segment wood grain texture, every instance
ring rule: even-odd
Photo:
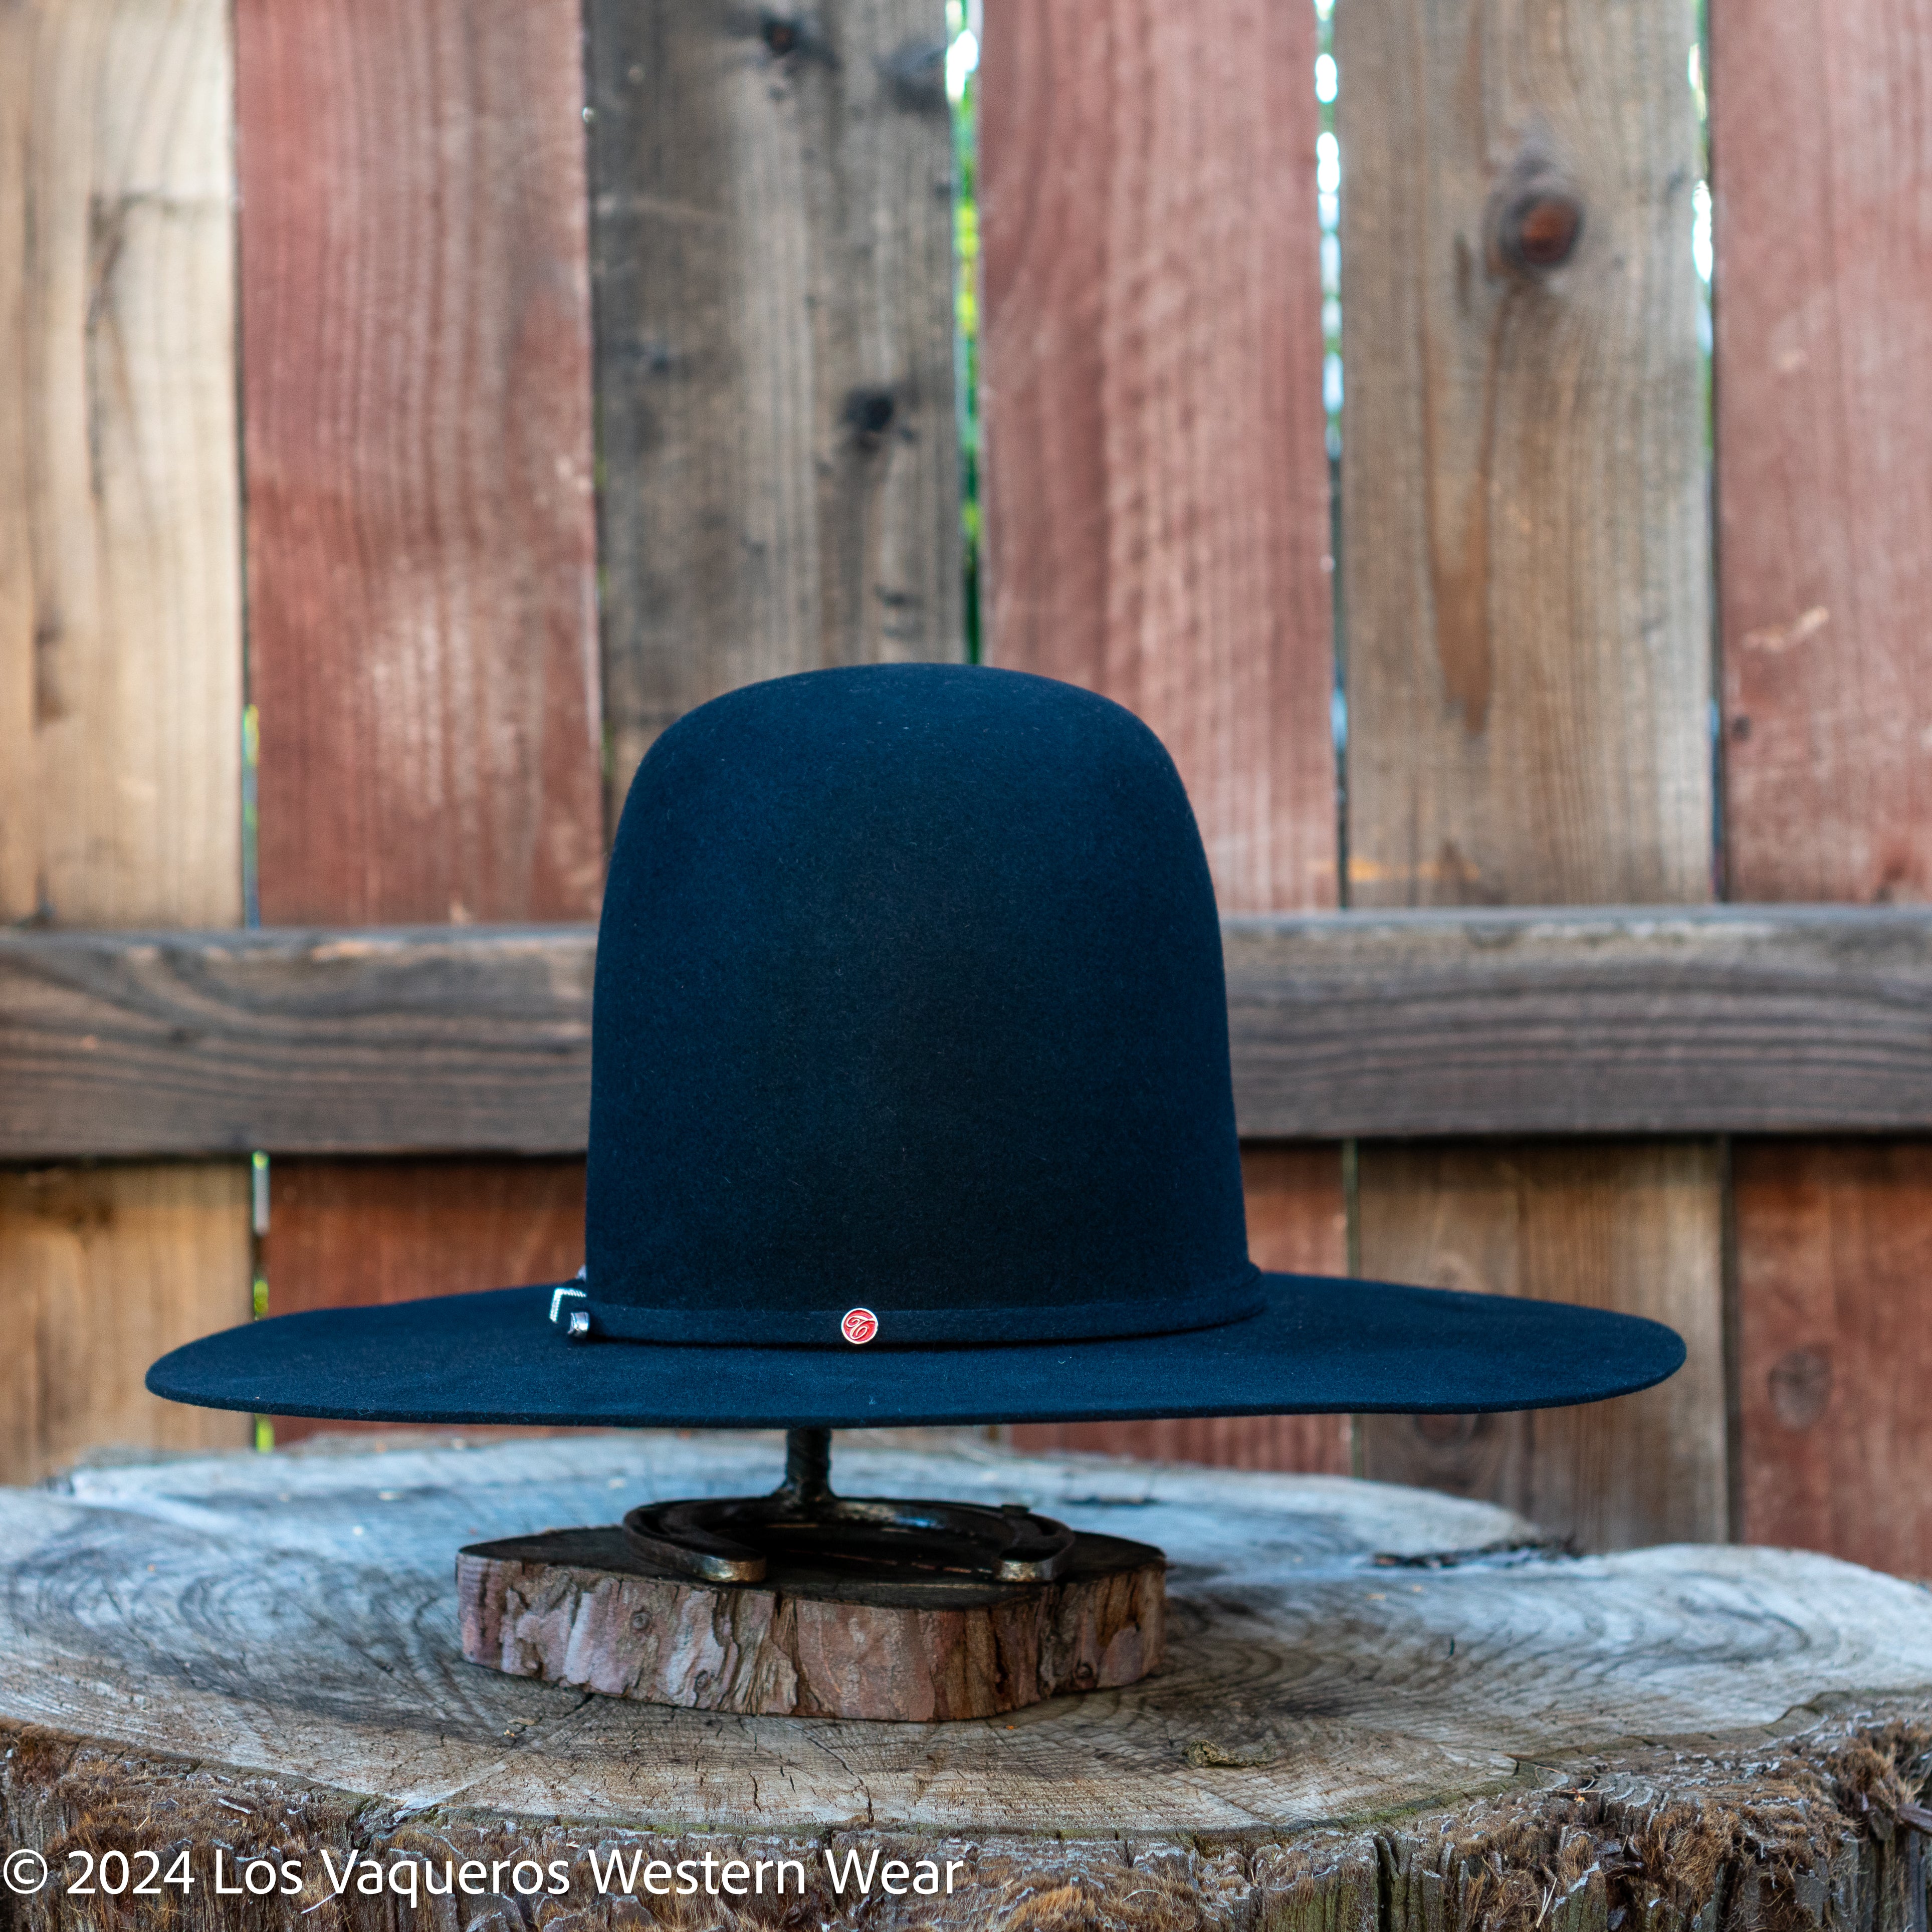
[[[1350,904],[1360,908],[1442,903],[1695,902],[1712,893],[1708,558],[1690,227],[1697,134],[1684,70],[1691,25],[1677,0],[1647,0],[1606,10],[1582,0],[1356,0],[1336,14],[1342,184],[1347,557]],[[1547,174],[1571,184],[1585,207],[1582,234],[1568,262],[1546,272],[1514,270],[1500,258],[1492,230],[1498,207]]]
[[[1932,686],[1928,683],[1924,614],[1932,592],[1932,480],[1922,458],[1932,397],[1932,11],[1920,0],[1863,0],[1832,8],[1742,3],[1712,11],[1712,132],[1718,281],[1717,427],[1727,862],[1730,891],[1741,898],[1922,902],[1932,896]],[[1738,1149],[1736,1229],[1743,1533],[1850,1553],[1892,1569],[1932,1571],[1932,1529],[1919,1486],[1900,1476],[1932,1459],[1922,1335],[1932,1215],[1920,1146],[1848,1147]]]
[[[1845,6],[1744,0],[1712,12],[1714,227],[1723,292],[1716,312],[1727,868],[1731,894],[1741,899],[1928,900],[1932,896],[1932,682],[1926,676],[1924,614],[1932,602],[1932,472],[1922,459],[1932,412],[1932,10],[1926,0],[1855,0]]]
[[[156,1357],[209,1330],[248,1319],[250,1264],[247,1168],[225,1164],[80,1169],[44,1168],[0,1173],[0,1306],[8,1340],[0,1355],[0,1468],[15,1483],[36,1482],[85,1454],[106,1449],[194,1450],[232,1447],[247,1439],[248,1418],[186,1408],[146,1395],[142,1378]]]
[[[730,1908],[736,1923],[903,1932],[985,1932],[1061,1912],[1093,1932],[1172,1932],[1198,1926],[1250,1932],[1604,1932],[1612,1919],[1677,1932],[1708,1927],[1730,1895],[1751,1918],[1802,1932],[1925,1932],[1929,1856],[1909,1797],[1924,1761],[1922,1724],[1872,1717],[1837,1720],[1795,1742],[1768,1766],[1736,1754],[1624,1761],[1616,1776],[1528,1789],[1483,1809],[1406,1815],[1373,1829],[1246,1835],[1238,1841],[1032,1835],[1014,1828],[960,1836],[858,1828],[827,1833],[718,1832],[550,1822],[456,1809],[399,1817],[342,1789],[6,1726],[8,1770],[0,1785],[0,1819],[16,1843],[46,1845],[62,1856],[152,1849],[170,1860],[182,1844],[232,1850],[230,1870],[260,1855],[298,1865],[299,1890],[236,1914],[233,1901],[200,1885],[170,1921],[186,1932],[229,1932],[239,1925],[383,1932],[413,1892],[446,1922],[516,1924],[554,1858],[566,1881],[550,1915],[605,1932],[656,1918],[670,1880],[647,1862],[691,1862],[692,1883],[726,1886],[762,1888]],[[94,1932],[95,1903],[55,1889],[23,1916],[37,1932]],[[921,1895],[916,1874],[928,1859],[956,1882],[950,1896]],[[873,1885],[861,1892],[847,1862],[855,1855]],[[352,1881],[338,1896],[326,1859]],[[910,1866],[890,1887],[884,1859]],[[1668,1770],[1669,1802],[1658,1804],[1658,1772]],[[364,1892],[372,1868],[382,1894]]]
[[[694,705],[748,682],[837,664],[961,658],[965,651],[958,440],[954,410],[951,140],[944,80],[945,20],[940,0],[825,0],[809,9],[686,6],[673,0],[595,0],[586,8],[591,85],[604,636],[604,712],[613,823],[637,764],[658,732]]]
[[[1800,1142],[1788,1146],[1746,1142],[1734,1155],[1743,1535],[1749,1540],[1829,1550],[1880,1568],[1932,1579],[1932,1496],[1915,1473],[1928,1466],[1927,1390],[1932,1388],[1932,1148],[1923,1142]]]
[[[762,1585],[714,1585],[663,1574],[632,1556],[622,1528],[610,1525],[505,1539],[463,1549],[456,1562],[462,1654],[471,1662],[518,1676],[686,1709],[927,1724],[1000,1715],[1058,1695],[1124,1688],[1159,1668],[1164,1632],[1163,1560],[1159,1550],[1120,1537],[1078,1537],[1064,1575],[1039,1586],[990,1585],[932,1576],[908,1588],[861,1576],[780,1568]]]
[[[1354,0],[1336,16],[1343,236],[1349,897],[1352,905],[1702,900],[1712,892],[1708,554],[1690,226],[1697,133],[1684,70],[1692,22],[1677,0],[1602,8],[1583,0]],[[1610,1304],[1658,1313],[1690,1337],[1694,1364],[1655,1398],[1594,1408],[1536,1438],[1532,1469],[1527,1431],[1499,1438],[1480,1479],[1494,1494],[1553,1493],[1561,1520],[1592,1543],[1725,1534],[1722,1388],[1714,1348],[1721,1298],[1717,1164],[1709,1148],[1600,1150],[1587,1178],[1571,1152],[1512,1150],[1480,1180],[1453,1154],[1365,1156],[1359,1210],[1364,1268],[1425,1262],[1444,1216],[1483,1220],[1458,1238],[1488,1278],[1556,1295],[1576,1279]],[[1363,1432],[1370,1467],[1428,1480],[1438,1460],[1411,1421],[1376,1421]],[[1574,245],[1553,266],[1525,267],[1509,239],[1526,218],[1557,206],[1581,212]],[[1437,1194],[1456,1167],[1456,1198]]]
[[[1238,1120],[1250,1137],[1922,1130],[1932,1126],[1932,914],[1910,908],[1438,910],[1223,922]],[[586,1130],[592,928],[447,927],[160,933],[0,932],[0,1158],[183,1155],[263,1148],[278,1153],[582,1152]],[[1250,1232],[1270,1268],[1320,1272],[1340,1252],[1332,1154],[1316,1148],[1250,1148]]]
[[[586,918],[598,908],[603,854],[595,604],[589,311],[579,12],[570,0],[351,0],[325,8],[242,0],[236,13],[251,691],[261,718],[260,898],[266,921]]]
[[[576,1880],[568,1903],[597,1927],[632,1924],[638,1907],[598,1896],[587,1852],[804,1856],[812,1923],[903,1928],[1051,1924],[1324,1932],[1602,1931],[1613,1914],[1670,1932],[1723,1923],[1720,1905],[1801,1932],[1909,1932],[1924,1892],[1924,1861],[1903,1816],[1932,1768],[1932,1651],[1920,1591],[1819,1556],[1681,1547],[1599,1558],[1472,1553],[1528,1531],[1495,1508],[1362,1484],[956,1454],[842,1449],[839,1462],[866,1488],[1028,1502],[1090,1528],[1154,1538],[1173,1556],[1169,1664],[1142,1684],[985,1723],[868,1724],[671,1710],[461,1667],[449,1553],[459,1540],[608,1514],[616,1498],[762,1487],[779,1466],[775,1442],[625,1434],[460,1451],[242,1459],[77,1474],[66,1494],[0,1494],[0,1714],[10,1750],[0,1793],[9,1840],[46,1846],[166,1839],[282,1846],[304,1865],[303,1892],[248,1923],[376,1927],[380,1900],[330,1902],[319,1846],[388,1858],[561,1856]],[[965,1861],[951,1900],[838,1894],[825,1876],[824,1849]],[[87,1902],[52,1894],[35,1910],[64,1928]],[[487,1909],[521,1918],[507,1890]],[[746,1921],[782,1922],[770,1900]]]
[[[1164,1420],[1148,1423],[1021,1425],[1010,1430],[1015,1445],[1035,1453],[1076,1450],[1252,1469],[1291,1470],[1341,1475],[1349,1473],[1352,1431],[1346,1416],[1284,1415]],[[1265,1270],[1339,1276],[1347,1273],[1346,1228],[1339,1149],[1331,1146],[1248,1143],[1242,1149],[1243,1172],[1250,1257]]]
[[[1413,1480],[1502,1502],[1584,1549],[1628,1547],[1648,1537],[1694,1541],[1720,1531],[1726,1508],[1725,1396],[1721,1323],[1716,1298],[1688,1304],[1684,1284],[1702,1281],[1720,1243],[1718,1156],[1708,1144],[1610,1148],[1586,1142],[1565,1146],[1522,1143],[1504,1148],[1372,1144],[1360,1151],[1361,1273],[1372,1278],[1580,1302],[1670,1321],[1685,1337],[1690,1359],[1671,1382],[1614,1402],[1510,1414],[1364,1418],[1364,1473],[1376,1479]]]
[[[596,609],[588,235],[580,12],[572,0],[351,0],[327,8],[242,0],[236,14],[252,686],[261,721],[260,902],[268,921],[585,920],[598,907],[604,842]],[[310,1170],[303,1186],[326,1203],[307,1224],[292,1204],[266,1250],[271,1304],[279,1310],[502,1282],[549,1238],[553,1172],[346,1167],[330,1179]]]
[[[62,924],[226,925],[241,920],[241,569],[233,332],[231,58],[225,7],[208,0],[33,0],[0,16],[0,921],[38,918]]]
[[[1136,710],[1173,752],[1200,823],[1224,912],[1286,912],[1334,904],[1336,897],[1329,538],[1315,192],[1314,18],[1307,8],[1213,0],[1178,9],[1129,0],[1071,10],[988,0],[980,76],[986,520],[988,660],[1087,686]]]
[[[1237,1114],[1246,1134],[1405,1136],[1448,1134],[1761,1131],[1922,1126],[1932,1093],[1932,917],[1917,908],[1715,907],[1362,912],[1296,920],[1223,922]]]
[[[269,1224],[263,1252],[272,1314],[325,1306],[364,1306],[439,1294],[570,1279],[583,1262],[584,1170],[582,1160],[518,1161],[272,1162]],[[276,1440],[284,1443],[356,1426],[277,1418]]]
[[[1721,1289],[1720,1162],[1712,1143],[1518,1143],[1502,1150],[1439,1144],[1370,1144],[1360,1155],[1360,1271],[1367,1276],[1578,1300],[1663,1320],[1686,1340],[1687,1364],[1657,1390],[1581,1408],[1510,1418],[1363,1418],[1357,1426],[1364,1472],[1380,1480],[1436,1484],[1462,1494],[1535,1501],[1538,1520],[1587,1549],[1621,1548],[1660,1539],[1720,1540],[1730,1526]]]
[[[218,0],[37,0],[0,10],[0,922],[212,926],[242,915],[240,493],[235,401],[232,60],[226,9]],[[153,1351],[247,1316],[249,1278],[244,1173],[230,1168],[136,1167],[80,1174],[46,1171],[0,1176],[0,1318],[10,1342],[0,1377],[0,1478],[25,1481],[100,1443],[203,1447],[244,1440],[245,1420],[184,1416],[145,1395],[140,1378]]]
[[[412,928],[149,933],[0,933],[0,1157],[200,1153],[263,1149],[278,1154],[472,1152],[582,1153],[586,1137],[594,928]]]
[[[986,655],[992,663],[1072,681],[1125,703],[1157,733],[1174,757],[1201,827],[1223,912],[1280,914],[1334,905],[1337,896],[1330,544],[1315,189],[1314,20],[1307,9],[1221,0],[1178,9],[1125,0],[1071,10],[988,0],[980,76]],[[1294,1419],[1078,1430],[1078,1440],[1120,1452],[1334,1468],[1336,1425]],[[1339,1161],[1322,1150],[1285,1197],[1250,1188],[1250,1226],[1271,1226],[1290,1250],[1324,1247],[1342,1209]]]

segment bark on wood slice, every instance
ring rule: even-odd
[[[62,1877],[69,1852],[190,1849],[200,1882],[164,1899],[176,1929],[632,1932],[640,1924],[1017,1932],[1905,1932],[1925,1922],[1927,1774],[1932,1770],[1932,1599],[1922,1587],[1803,1552],[1688,1546],[1578,1559],[1540,1545],[1522,1521],[1490,1505],[1349,1480],[1010,1456],[980,1444],[945,1454],[838,1444],[836,1466],[852,1490],[1022,1502],[1092,1534],[1130,1532],[1168,1552],[1166,1662],[1142,1682],[984,1720],[926,1725],[679,1710],[478,1669],[462,1660],[450,1570],[459,1546],[609,1517],[650,1497],[755,1493],[776,1480],[783,1451],[775,1438],[622,1436],[526,1440],[473,1448],[222,1457],[76,1474],[64,1492],[0,1490],[0,1841],[40,1850]],[[670,1860],[797,1859],[806,1894],[664,1897],[610,1868],[612,1852]],[[958,1864],[950,1894],[836,1886],[826,1852]],[[265,1850],[301,1868],[297,1892],[254,1901],[212,1892],[214,1851],[228,1864]],[[10,1904],[21,1932],[106,1924],[105,1906],[55,1886]],[[483,1891],[407,1910],[393,1886],[465,1858],[482,1862]],[[391,1890],[337,1896],[322,1860],[353,1851]],[[513,1862],[562,1864],[563,1895],[520,1896]]]
[[[1080,1536],[1064,1576],[1045,1586],[983,1584],[961,1580],[884,1583],[775,1563],[765,1585],[710,1584],[665,1574],[631,1555],[620,1528],[566,1530],[473,1546],[459,1552],[456,1574],[463,1654],[471,1661],[512,1674],[648,1702],[727,1712],[921,1721],[992,1717],[1065,1693],[1126,1686],[1159,1666],[1163,1630],[1162,1554],[1146,1545],[1105,1536]]]

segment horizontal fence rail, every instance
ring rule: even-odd
[[[1224,923],[1237,1108],[1243,1133],[1252,1137],[1399,1137],[1442,1135],[1911,1131],[1932,1126],[1932,915],[1917,908],[1761,906],[1358,914]]]
[[[1911,908],[1779,907],[1422,911],[1224,921],[1237,1115],[1246,1137],[1295,1138],[1514,1134],[1932,1131],[1932,913]],[[0,934],[0,1160],[196,1156],[262,1149],[288,1154],[581,1152],[586,1141],[594,930],[575,927]]]
[[[586,1142],[594,927],[578,926],[0,934],[0,1158],[232,1153],[582,1152]]]

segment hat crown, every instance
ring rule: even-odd
[[[1220,932],[1205,855],[1177,771],[1156,736],[1124,709],[1078,688],[1016,672],[910,664],[822,671],[745,688],[692,712],[658,740],[632,783],[613,852],[596,963],[586,1251],[590,1304],[614,1330],[661,1340],[839,1343],[839,1318],[856,1305],[874,1312],[881,1344],[1001,1341],[1188,1328],[1252,1305],[1230,1079]]]

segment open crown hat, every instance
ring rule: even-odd
[[[575,1281],[269,1318],[190,1344],[154,1366],[148,1388],[176,1400],[279,1413],[392,1420],[823,1426],[1306,1412],[1515,1409],[1597,1400],[1660,1381],[1682,1362],[1682,1342],[1660,1324],[1566,1304],[1260,1272],[1247,1254],[1218,921],[1205,855],[1178,772],[1155,736],[1122,707],[1071,686],[987,668],[908,664],[817,672],[746,688],[699,708],[663,734],[638,770],[614,841],[595,982],[585,1270]]]

